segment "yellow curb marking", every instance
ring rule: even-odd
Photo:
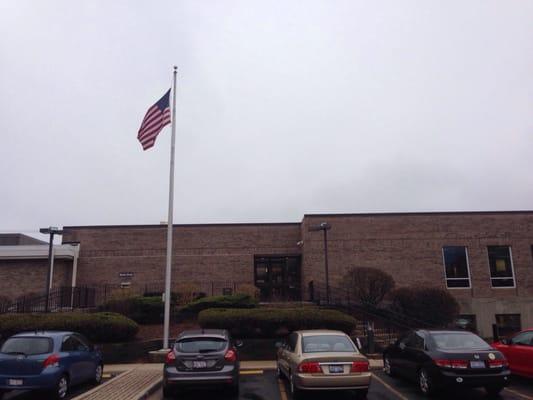
[[[102,378],[106,378],[106,379],[111,377],[113,375],[109,374],[102,374]]]
[[[523,398],[529,400],[533,400],[533,397],[526,395],[515,390],[510,389],[506,388],[504,390],[509,392],[515,395]]]
[[[240,375],[254,375],[263,374],[263,370],[241,370],[240,373]]]
[[[281,400],[288,400],[286,392],[285,387],[282,380],[279,377],[278,380],[278,385],[280,393]]]
[[[372,374],[372,379],[376,379],[377,380],[384,386],[393,393],[401,399],[404,400],[409,400],[409,399],[393,388],[383,380],[376,375],[374,374]]]

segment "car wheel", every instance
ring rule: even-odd
[[[174,389],[166,385],[164,385],[163,388],[163,396],[166,398],[170,398],[174,397],[176,392],[175,391]]]
[[[289,388],[292,400],[299,400],[301,397],[301,390],[296,387],[292,373],[290,373],[289,378]]]
[[[69,390],[69,383],[67,375],[63,374],[59,379],[56,385],[56,387],[53,393],[53,397],[56,399],[64,399],[67,397]]]
[[[422,368],[418,373],[418,378],[419,388],[423,395],[427,396],[431,396],[433,394],[434,390],[432,381],[426,369]]]
[[[499,395],[500,393],[504,388],[504,386],[498,385],[489,385],[491,386],[486,386],[485,389],[491,398]]]
[[[355,400],[363,400],[367,399],[368,391],[368,389],[359,389],[361,390],[356,390],[355,395]]]
[[[93,383],[97,385],[101,383],[103,376],[103,366],[102,364],[98,364],[95,370],[95,374],[93,379]]]
[[[383,361],[384,365],[383,369],[384,371],[387,375],[392,377],[395,376],[390,359],[388,356],[385,356]]]

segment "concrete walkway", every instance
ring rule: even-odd
[[[148,363],[144,364],[120,364],[106,365],[103,373],[120,374],[114,378],[73,399],[74,400],[140,400],[145,399],[161,387],[163,371],[163,364],[159,363]],[[276,361],[241,361],[241,371],[262,370],[272,370],[276,369]],[[382,360],[370,359],[370,370],[383,369]]]

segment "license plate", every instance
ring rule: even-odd
[[[485,362],[483,361],[471,361],[470,363],[470,367],[473,368],[485,368]]]
[[[197,369],[206,368],[207,366],[207,365],[206,361],[193,361],[193,368]]]
[[[19,386],[23,385],[23,380],[21,379],[8,379],[8,385],[13,386]]]
[[[344,367],[340,365],[338,366],[329,366],[329,372],[332,373],[343,373],[344,371]]]

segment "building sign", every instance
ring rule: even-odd
[[[119,272],[119,277],[122,278],[130,278],[134,276],[134,273],[132,272]]]

